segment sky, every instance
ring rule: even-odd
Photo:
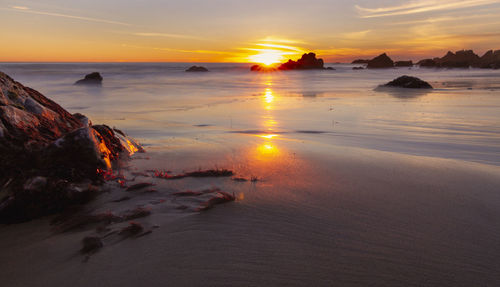
[[[314,52],[328,62],[344,62],[359,58],[370,58],[386,51],[394,60],[417,60],[430,57],[442,56],[449,50],[473,49],[479,55],[491,49],[500,50],[500,0],[464,0],[460,1],[440,0],[348,0],[148,0],[40,0],[36,1],[20,0],[0,0],[0,23],[2,27],[0,51],[0,62],[19,61],[32,62],[271,62],[298,58],[303,52]]]

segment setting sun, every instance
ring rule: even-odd
[[[266,65],[270,65],[278,63],[283,61],[285,58],[282,51],[276,50],[261,50],[259,54],[257,54],[249,56],[249,60],[252,62]]]

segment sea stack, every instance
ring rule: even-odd
[[[388,57],[386,53],[384,53],[374,58],[368,62],[367,68],[372,69],[388,68],[392,68],[394,67],[394,63],[392,59],[389,57]]]
[[[75,82],[75,85],[101,85],[102,83],[103,78],[100,74],[99,72],[95,72],[85,75],[84,79],[79,80]]]

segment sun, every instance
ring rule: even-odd
[[[262,50],[257,54],[249,56],[249,60],[252,62],[267,65],[267,66],[282,62],[284,59],[283,52],[278,50]]]

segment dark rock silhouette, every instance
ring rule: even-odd
[[[289,59],[287,62],[283,63],[277,67],[268,66],[256,65],[251,66],[250,70],[253,71],[266,72],[279,70],[283,71],[290,70],[306,70],[319,69],[324,70],[326,69],[331,70],[335,69],[331,67],[327,68],[324,67],[324,63],[323,59],[317,59],[315,53],[307,53],[302,55],[302,57],[296,61]]]
[[[411,67],[413,66],[413,62],[411,60],[409,61],[396,61],[394,64],[395,67]]]
[[[371,69],[386,68],[392,68],[394,67],[394,63],[392,59],[389,57],[388,57],[386,53],[384,53],[374,58],[368,62],[367,68]]]
[[[500,50],[492,51],[494,50],[489,50],[480,58],[476,66],[480,68],[486,68],[499,69],[500,67]]]
[[[108,126],[94,126],[84,115],[72,115],[57,104],[36,91],[17,82],[5,74],[0,72],[0,188],[1,192],[0,205],[0,222],[5,223],[22,221],[62,211],[70,205],[84,203],[97,194],[100,177],[97,170],[108,168],[120,158],[128,157],[129,143],[137,145],[132,141],[116,133]]]
[[[363,70],[366,68],[362,67],[353,67],[352,70]]]
[[[425,59],[418,62],[419,67],[427,67],[450,68],[468,68],[472,67],[481,68],[494,68],[499,66],[500,62],[500,51],[494,51],[496,52],[490,51],[486,52],[481,58],[471,50],[461,50],[454,53],[450,51],[444,56],[440,58],[429,59]]]
[[[317,59],[315,53],[306,53],[308,54],[303,54],[301,58],[300,59],[296,61],[290,60],[287,62],[282,64],[277,68],[280,70],[295,70],[316,69],[324,69],[324,63],[323,59]]]
[[[324,69],[329,70],[337,70],[335,68],[331,67],[327,67]]]
[[[468,68],[476,64],[479,60],[479,56],[475,54],[472,50],[462,50],[455,53],[449,52],[443,57],[438,60],[437,61],[441,67],[452,68]]]
[[[420,61],[416,64],[419,65],[421,67],[437,67],[438,65],[438,64],[435,60],[431,59],[425,59]]]
[[[433,87],[428,83],[418,78],[404,75],[386,84],[381,86],[382,87],[397,87],[402,88],[421,89],[433,89]]]
[[[192,66],[185,71],[187,72],[207,72],[210,71],[206,68],[202,66]]]
[[[369,64],[367,63],[371,60],[367,59],[359,59],[352,61],[351,65],[352,64]]]
[[[92,72],[94,73],[87,74],[84,78],[75,82],[75,85],[101,85],[102,83],[103,77],[97,72]]]

